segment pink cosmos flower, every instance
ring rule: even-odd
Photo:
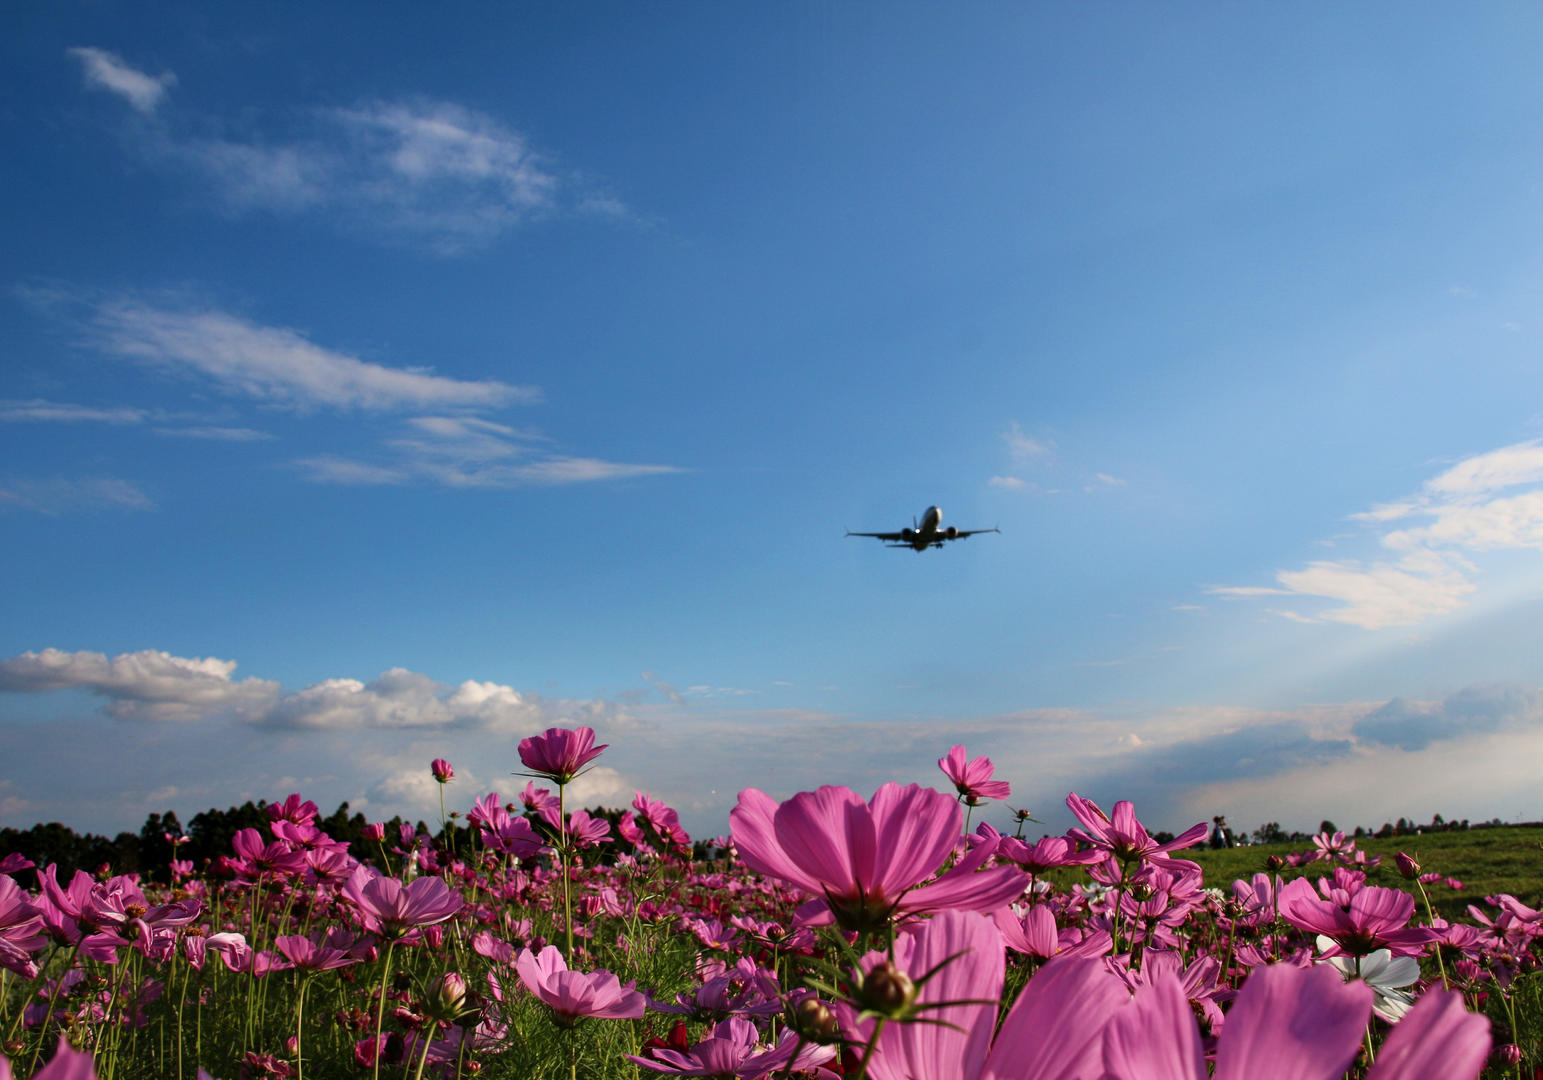
[[[801,915],[812,915],[824,907],[845,930],[877,929],[904,915],[952,908],[988,912],[1022,895],[1025,879],[1015,867],[999,867],[977,873],[998,846],[989,840],[978,845],[937,881],[919,888],[952,854],[963,816],[955,801],[936,791],[913,784],[903,788],[894,782],[884,784],[867,803],[850,788],[829,786],[799,794],[781,804],[755,788],[742,791],[731,817],[733,840],[743,862],[760,873],[785,880],[821,899]]]
[[[570,841],[583,850],[610,841],[610,823],[603,818],[595,818],[583,810],[576,810],[568,816],[565,830],[557,806],[554,802],[542,808],[539,815],[555,830],[563,831]]]
[[[386,937],[396,937],[412,929],[432,925],[449,919],[463,907],[463,899],[451,891],[442,879],[435,877],[420,877],[405,886],[394,878],[381,876],[361,863],[343,887],[342,893],[358,910],[366,929]]]
[[[1043,959],[1061,955],[1100,956],[1110,952],[1113,944],[1111,934],[1105,930],[1090,931],[1086,936],[1076,929],[1058,929],[1054,914],[1048,905],[1038,904],[1025,911],[1017,907],[999,909],[991,914],[1006,947],[1018,952]]]
[[[52,1059],[34,1075],[33,1080],[97,1080],[93,1067],[93,1056],[90,1052],[74,1050],[62,1037]],[[12,1080],[12,1072],[6,1058],[0,1055],[0,1080]],[[200,1076],[208,1076],[201,1071]]]
[[[309,937],[298,935],[284,935],[276,938],[274,943],[289,963],[282,962],[274,964],[274,970],[283,970],[291,967],[314,972],[336,969],[360,962],[361,958],[351,954],[348,950],[323,945]]]
[[[318,807],[311,801],[305,800],[297,793],[292,793],[281,803],[268,804],[267,811],[270,819],[275,821],[282,820],[298,824],[306,824],[312,821],[319,813]]]
[[[546,777],[563,786],[570,782],[609,745],[594,745],[594,730],[586,726],[573,730],[554,728],[547,729],[542,735],[525,738],[519,743],[518,752],[522,763],[533,773]]]
[[[1067,836],[1094,845],[1122,863],[1145,862],[1170,868],[1181,861],[1170,857],[1170,852],[1190,847],[1203,841],[1209,831],[1204,823],[1198,823],[1172,841],[1162,845],[1155,841],[1136,817],[1132,803],[1124,800],[1116,802],[1112,820],[1092,801],[1070,793],[1065,803],[1085,828],[1071,830]]]
[[[1290,1077],[1294,1080],[1330,1080],[1341,1076],[1356,1056],[1372,1003],[1372,991],[1364,983],[1343,983],[1331,969],[1280,964],[1254,970],[1228,1016],[1218,1045],[1214,1080],[1255,1080],[1260,1077]],[[1105,1076],[1124,1080],[1206,1080],[1207,1070],[1199,1030],[1183,987],[1173,974],[1164,974],[1139,987],[1130,1005],[1117,1013],[1104,1032]],[[1491,1043],[1488,1019],[1466,1012],[1459,995],[1433,989],[1405,1016],[1383,1046],[1366,1080],[1474,1080],[1483,1065]]]
[[[450,762],[442,758],[436,758],[431,763],[431,773],[434,779],[440,783],[447,783],[454,778],[454,770]]]
[[[968,805],[975,806],[984,798],[1004,799],[1010,796],[1010,783],[990,780],[995,768],[989,758],[981,757],[967,761],[966,749],[961,745],[955,745],[937,764],[955,786],[960,796]]]
[[[525,817],[512,817],[495,791],[476,801],[467,816],[470,822],[479,826],[481,839],[489,849],[518,858],[529,858],[549,850]]]
[[[623,988],[616,976],[608,971],[598,970],[588,974],[569,970],[560,951],[554,946],[546,946],[537,956],[528,948],[521,950],[514,964],[524,986],[553,1010],[555,1020],[560,1026],[571,1027],[582,1018],[591,1017],[636,1019],[643,1016],[647,1002],[645,996],[628,986]]]
[[[1048,869],[1074,865],[1084,865],[1106,859],[1106,852],[1096,848],[1085,852],[1075,852],[1073,842],[1063,837],[1046,837],[1032,845],[1013,837],[1004,837],[997,852],[998,858],[1013,861],[1030,873],[1038,874]],[[983,822],[981,831],[988,827]]]
[[[756,1080],[790,1071],[802,1074],[836,1057],[836,1047],[802,1043],[796,1034],[787,1030],[775,1049],[760,1046],[760,1033],[750,1021],[735,1017],[717,1023],[708,1037],[692,1046],[684,1053],[669,1049],[655,1049],[652,1057],[622,1055],[625,1059],[652,1071],[675,1076],[712,1078],[733,1077],[739,1080]]]
[[[1299,878],[1288,883],[1279,890],[1279,914],[1298,927],[1332,939],[1336,947],[1324,956],[1346,955],[1362,956],[1385,947],[1395,956],[1420,954],[1434,936],[1425,929],[1407,926],[1415,911],[1414,897],[1399,890],[1372,886],[1363,887],[1338,902],[1320,899],[1307,879]]]

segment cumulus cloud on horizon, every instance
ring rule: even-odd
[[[617,708],[601,701],[550,701],[501,684],[468,680],[453,688],[404,668],[392,668],[369,682],[351,678],[331,678],[295,691],[284,691],[279,682],[257,678],[233,679],[237,661],[214,658],[184,658],[151,649],[112,657],[89,651],[69,652],[50,648],[0,660],[0,692],[33,693],[80,689],[107,699],[105,713],[119,720],[197,722],[230,719],[256,727],[280,731],[329,731],[379,729],[442,729],[454,727],[503,732],[540,730],[561,722],[574,725],[616,720]]]
[[[428,760],[459,755],[457,799],[468,802],[473,784],[511,793],[520,786],[514,740],[552,726],[591,726],[613,746],[578,801],[626,800],[633,786],[653,791],[681,810],[692,831],[722,831],[739,790],[755,786],[780,799],[828,783],[848,784],[867,794],[889,779],[947,788],[934,762],[956,742],[973,756],[989,755],[1015,792],[1006,805],[1029,808],[1053,831],[1069,825],[1062,803],[1068,790],[1108,803],[1129,798],[1152,828],[1182,829],[1209,804],[1248,828],[1259,813],[1305,828],[1321,819],[1451,813],[1460,802],[1424,804],[1408,795],[1426,785],[1441,791],[1457,744],[1467,756],[1482,750],[1495,770],[1543,738],[1543,689],[1509,684],[1469,686],[1437,702],[1349,702],[1273,710],[1210,706],[1151,710],[1035,709],[976,718],[881,720],[796,709],[759,709],[703,700],[621,704],[617,700],[547,700],[497,682],[468,680],[452,686],[399,667],[366,681],[339,676],[290,692],[274,680],[235,677],[236,661],[147,650],[120,656],[44,649],[0,661],[0,691],[15,695],[77,690],[107,699],[101,714],[115,721],[91,734],[92,753],[105,755],[92,774],[128,768],[139,793],[187,783],[185,770],[153,749],[160,744],[202,748],[201,798],[225,802],[250,787],[249,764],[307,772],[326,759],[334,773],[316,794],[370,800],[386,817],[407,805],[426,810]],[[1383,810],[1342,785],[1358,770],[1397,771],[1399,785],[1378,787],[1390,801]],[[0,753],[29,754],[26,726],[0,725]],[[1463,815],[1485,818],[1512,811],[1474,796],[1461,804]],[[13,794],[44,807],[47,784]],[[1495,798],[1522,798],[1528,789],[1512,784]],[[255,796],[283,797],[287,791],[257,789]],[[490,752],[501,756],[497,768],[483,766]]]

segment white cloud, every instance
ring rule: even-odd
[[[492,682],[465,681],[455,688],[403,668],[392,668],[368,683],[345,677],[327,679],[296,691],[284,692],[277,682],[255,678],[232,680],[237,661],[212,658],[183,658],[150,649],[111,658],[95,652],[67,652],[50,648],[0,661],[0,692],[31,693],[73,689],[88,691],[108,699],[107,713],[119,719],[196,721],[230,717],[261,728],[300,731],[335,731],[457,728],[507,733],[586,723],[625,724],[625,717],[611,704],[590,700],[549,700]]]
[[[608,799],[614,800],[616,796],[628,796],[622,801],[630,801],[630,796],[635,789],[617,770],[608,766],[594,766],[584,773],[568,787],[566,794],[567,805],[573,807],[592,805]]]
[[[243,427],[203,426],[192,426],[180,428],[156,428],[156,434],[166,436],[218,441],[243,442],[267,441],[275,438],[272,434],[264,431]]]
[[[50,515],[105,509],[145,510],[155,507],[153,501],[132,483],[115,477],[92,477],[86,478],[49,477],[0,479],[0,510],[11,509],[29,510]]]
[[[1254,586],[1207,586],[1203,589],[1207,594],[1241,598],[1246,597],[1273,595],[1289,595],[1290,590],[1270,587]]]
[[[1126,480],[1107,473],[1100,472],[1095,474],[1091,482],[1085,484],[1083,490],[1090,493],[1099,490],[1114,487],[1125,486]]]
[[[1466,556],[1479,552],[1522,549],[1543,550],[1543,488],[1502,495],[1506,489],[1543,484],[1543,441],[1527,441],[1469,457],[1428,480],[1416,496],[1381,503],[1351,518],[1374,527],[1426,518],[1426,524],[1409,524],[1383,532],[1378,541],[1392,559],[1316,561],[1299,570],[1279,570],[1274,576],[1280,588],[1215,586],[1205,591],[1234,597],[1295,594],[1332,600],[1340,604],[1313,617],[1295,616],[1305,621],[1334,621],[1370,629],[1412,625],[1461,609],[1479,589],[1471,576],[1478,569]]]
[[[1003,437],[1013,461],[1019,464],[1035,462],[1048,456],[1054,448],[1054,443],[1049,440],[1040,440],[1026,434],[1015,420]]]
[[[1012,490],[1022,490],[1029,486],[1026,481],[1016,476],[1000,475],[989,478],[988,486]]]
[[[1543,482],[1543,442],[1531,441],[1506,447],[1469,458],[1453,466],[1427,483],[1424,488],[1432,496],[1472,496],[1520,484]]]
[[[167,89],[176,83],[176,76],[169,71],[157,76],[150,76],[128,65],[116,54],[94,47],[73,47],[66,50],[67,54],[80,61],[87,86],[103,89],[121,96],[136,110],[146,115],[153,114],[165,96]]]
[[[1446,563],[1401,566],[1383,562],[1365,566],[1352,562],[1312,562],[1305,570],[1280,572],[1275,576],[1289,592],[1335,600],[1345,605],[1323,612],[1321,618],[1370,629],[1414,625],[1430,617],[1455,611],[1476,588],[1458,569]]]
[[[150,364],[206,377],[229,393],[247,396],[266,403],[303,409],[319,406],[372,410],[433,407],[485,407],[539,399],[539,391],[491,380],[469,381],[380,365],[316,345],[294,330],[258,325],[218,311],[181,311],[158,308],[126,299],[101,304],[92,323],[98,340],[106,350]]]
[[[544,447],[545,438],[477,417],[433,417],[410,418],[406,435],[388,441],[387,446],[396,456],[391,460],[371,462],[326,455],[295,461],[312,482],[346,485],[402,485],[412,483],[429,483],[447,487],[500,489],[536,486],[551,486],[669,474],[683,471],[675,466],[623,463],[554,454]]]
[[[0,661],[0,691],[33,692],[80,688],[109,699],[108,713],[122,719],[173,720],[203,719],[215,715],[249,715],[267,708],[278,692],[277,683],[251,678],[237,682],[230,679],[237,662],[210,658],[183,658],[150,649],[111,658],[97,652],[67,652],[50,648]]]
[[[244,122],[192,117],[188,125],[164,123],[131,128],[132,142],[144,162],[162,171],[204,182],[215,199],[233,212],[311,213],[376,239],[421,244],[445,255],[477,248],[532,220],[560,213],[629,221],[634,217],[620,199],[556,168],[550,156],[531,146],[525,137],[489,115],[452,102],[418,99],[402,101],[372,100],[344,108],[323,107],[268,119],[282,134],[241,135]],[[143,114],[152,114],[176,79],[171,73],[151,78],[101,49],[81,48],[68,50],[84,67],[87,84],[118,92]],[[214,128],[237,132],[213,138],[199,132]]]
[[[97,422],[113,424],[138,424],[146,418],[144,410],[128,407],[97,407],[47,401],[42,399],[25,400],[0,400],[0,422]]]

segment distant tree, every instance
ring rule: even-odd
[[[1252,837],[1255,844],[1275,844],[1288,842],[1290,837],[1278,822],[1268,822],[1253,831]]]
[[[1164,844],[1169,843],[1176,839],[1175,834],[1167,831],[1159,831],[1152,834],[1152,838],[1160,844]]]
[[[264,799],[255,803],[249,800],[242,805],[222,811],[215,809],[206,810],[194,816],[188,826],[189,843],[184,857],[194,862],[195,866],[202,867],[216,858],[233,852],[232,842],[236,833],[247,828],[257,829],[267,837],[269,820]]]
[[[1339,831],[1331,820],[1324,819],[1320,823],[1318,829],[1320,833],[1332,834]]]
[[[1366,827],[1358,825],[1354,831],[1354,838],[1359,839],[1364,838],[1367,834]]]

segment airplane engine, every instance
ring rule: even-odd
[[[954,526],[948,526],[943,534],[950,540],[956,539],[958,535],[958,529]]]
[[[903,541],[910,542],[914,537],[914,531],[909,528],[902,528],[900,535]]]

